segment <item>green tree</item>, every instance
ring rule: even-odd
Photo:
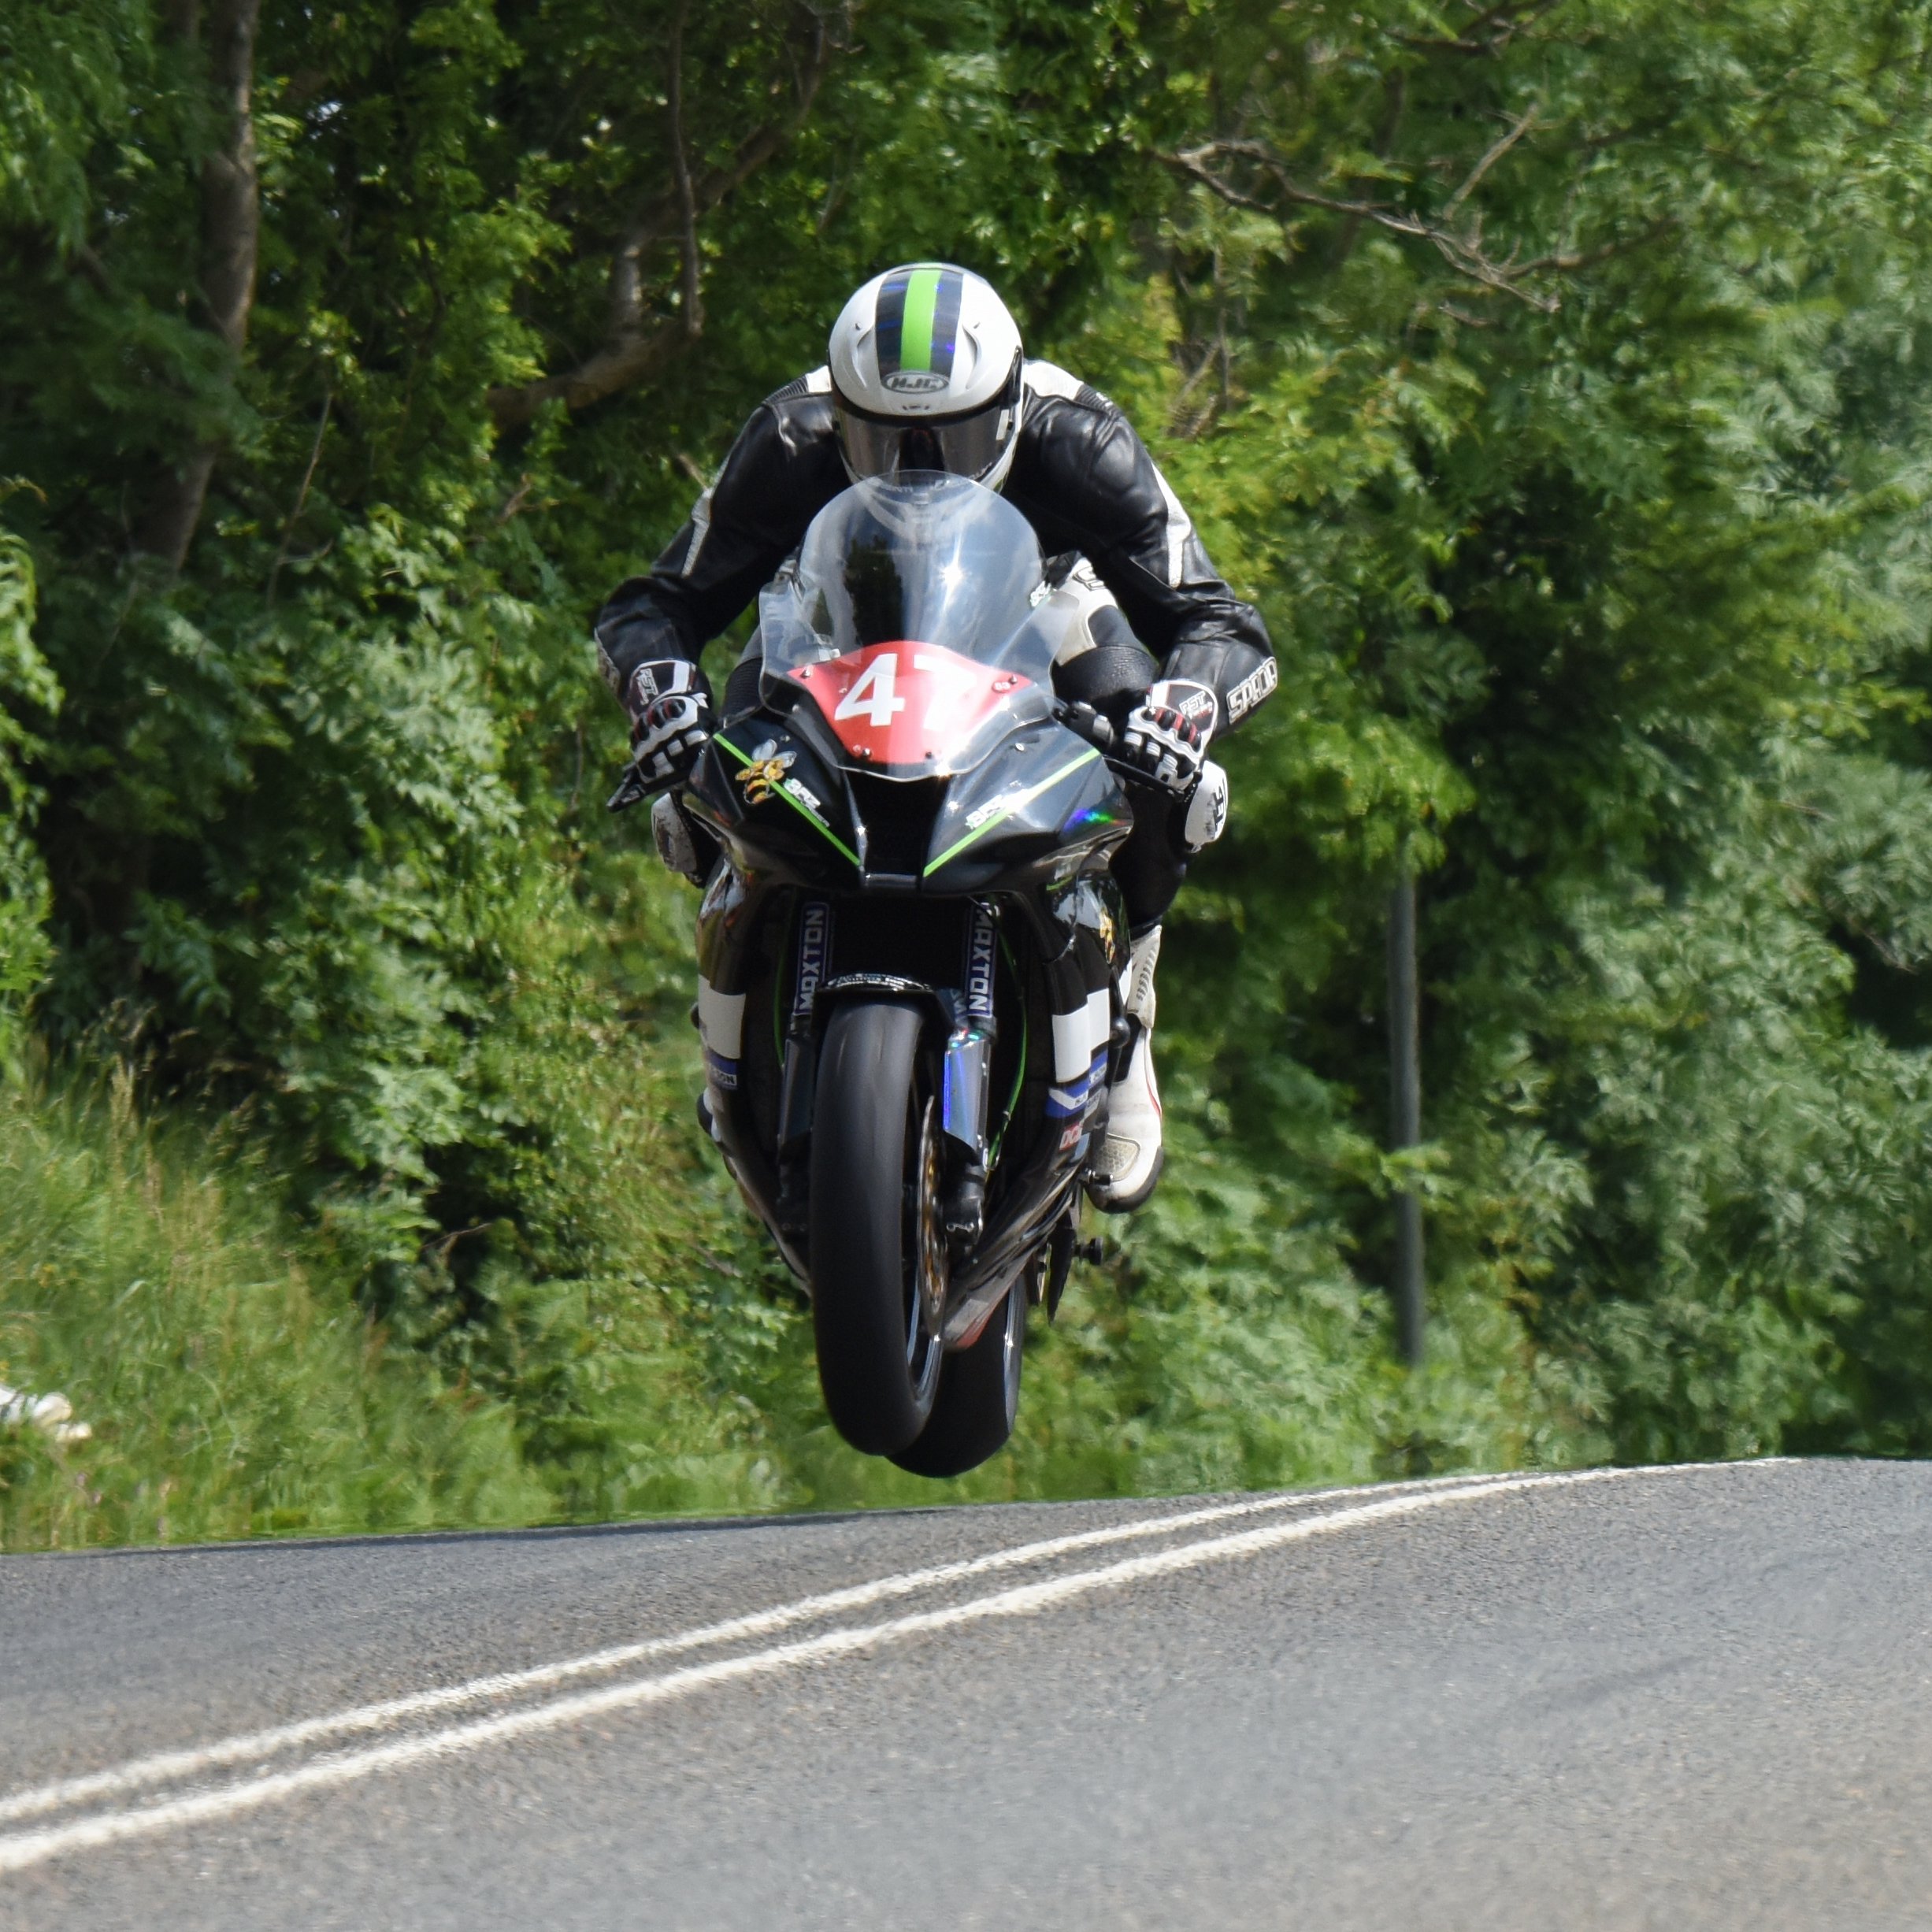
[[[685,907],[629,824],[597,809],[619,742],[583,643],[590,610],[667,538],[753,399],[819,359],[826,320],[866,272],[922,253],[969,261],[1010,293],[1036,348],[1078,368],[1125,404],[1281,647],[1283,692],[1232,747],[1235,822],[1183,898],[1167,956],[1165,1058],[1180,1159],[1074,1327],[1045,1354],[1013,1481],[1147,1486],[1444,1463],[1923,1444],[1925,996],[1927,780],[1925,7],[1448,2],[838,7],[351,0],[321,12],[270,0],[63,0],[0,24],[0,461],[11,546],[0,554],[0,997],[63,1052],[133,1057],[154,1100],[239,1122],[272,1148],[295,1205],[373,1309],[465,1377],[515,1400],[525,1446],[585,1509],[652,1495],[636,1415],[673,1328],[702,1385],[736,1396],[764,1496],[860,1493],[818,1448],[801,1324],[683,1129]],[[1381,909],[1400,853],[1423,866],[1429,1148],[1399,1164],[1383,1155]],[[1385,1352],[1387,1196],[1407,1177],[1429,1194],[1437,1308],[1431,1366],[1407,1384]]]

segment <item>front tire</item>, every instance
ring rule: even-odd
[[[936,1478],[959,1476],[988,1459],[1006,1444],[1018,1413],[1028,1293],[1023,1280],[1016,1282],[971,1346],[947,1355],[929,1419],[916,1440],[891,1457],[898,1466],[915,1474]]]
[[[809,1261],[818,1368],[827,1409],[841,1437],[863,1453],[890,1455],[907,1449],[926,1424],[940,1385],[943,1353],[938,1326],[946,1289],[944,1231],[940,1218],[938,1106],[921,1064],[922,1010],[903,1003],[866,1002],[840,1006],[828,1025],[819,1062],[810,1156]]]

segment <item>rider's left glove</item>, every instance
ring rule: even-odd
[[[1210,686],[1190,680],[1163,680],[1155,684],[1125,723],[1111,762],[1131,777],[1155,785],[1178,797],[1188,794],[1198,780],[1218,718],[1218,701]]]
[[[688,775],[712,734],[715,722],[710,688],[701,669],[682,658],[655,660],[640,664],[632,672],[624,687],[622,701],[632,721],[632,771],[646,791],[658,791],[681,783]]]

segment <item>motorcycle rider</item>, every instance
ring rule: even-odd
[[[1116,726],[1111,760],[1130,785],[1136,826],[1112,865],[1129,912],[1132,958],[1124,1002],[1133,1046],[1113,1089],[1092,1198],[1111,1212],[1140,1207],[1152,1192],[1162,1166],[1161,1111],[1151,1045],[1161,924],[1193,853],[1222,829],[1226,784],[1207,748],[1274,690],[1277,672],[1264,621],[1216,575],[1185,512],[1122,410],[1070,373],[1024,356],[1018,327],[995,291],[977,275],[950,265],[920,262],[875,276],[850,299],[831,332],[828,364],[781,388],[755,411],[685,523],[647,575],[628,580],[606,600],[593,624],[600,669],[631,718],[634,776],[643,792],[669,788],[685,778],[719,719],[698,659],[703,646],[736,618],[796,548],[814,516],[854,480],[914,471],[950,471],[999,489],[1033,525],[1069,620],[1054,677],[1060,696],[1092,705]],[[755,636],[725,686],[724,718],[756,703],[760,661]],[[677,820],[672,820],[666,860],[675,860]]]

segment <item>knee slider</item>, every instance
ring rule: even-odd
[[[1200,777],[1189,799],[1182,828],[1182,838],[1188,850],[1193,852],[1218,840],[1225,829],[1229,807],[1229,788],[1227,773],[1211,758],[1204,762]]]
[[[705,884],[711,859],[716,856],[716,844],[709,834],[695,823],[670,792],[661,792],[652,807],[651,823],[654,840],[660,858],[666,869],[701,888]]]

